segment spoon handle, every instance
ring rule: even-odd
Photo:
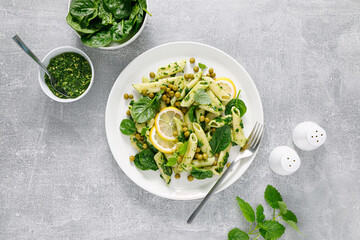
[[[46,67],[36,56],[26,45],[20,38],[18,35],[16,35],[12,38],[20,47],[20,48],[24,50],[24,52],[28,54],[35,62],[39,64],[42,69],[50,76],[50,74],[47,69]]]

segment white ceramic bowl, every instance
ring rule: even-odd
[[[58,97],[53,94],[45,82],[45,78],[44,77],[45,73],[43,69],[39,68],[38,76],[40,85],[45,94],[52,99],[58,102],[62,102],[67,103],[76,101],[84,97],[89,91],[92,86],[94,78],[94,68],[92,62],[88,56],[82,51],[76,48],[69,46],[63,46],[54,49],[47,54],[43,59],[42,61],[45,66],[49,66],[48,65],[51,59],[63,53],[68,52],[72,52],[77,53],[83,56],[89,63],[91,67],[92,75],[90,83],[88,87],[85,92],[76,98],[65,99],[61,98]]]
[[[127,37],[123,40],[118,42],[114,41],[111,42],[107,45],[108,46],[96,48],[98,49],[107,50],[113,50],[121,48],[126,46],[132,42],[140,35],[144,28],[146,24],[148,18],[148,14],[146,13],[145,12],[145,17],[142,24],[140,28],[134,35],[129,38],[130,37]],[[69,13],[71,3],[76,0],[69,0],[68,5],[68,11]],[[80,35],[73,29],[69,26],[77,35],[80,39]],[[146,0],[147,5],[148,7],[148,1]]]

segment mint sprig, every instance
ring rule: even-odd
[[[281,195],[275,187],[268,185],[265,190],[264,197],[266,201],[273,209],[273,217],[269,220],[265,220],[264,209],[262,205],[260,204],[256,207],[256,211],[252,208],[250,204],[237,196],[237,201],[242,212],[246,220],[251,223],[250,228],[248,232],[243,231],[238,228],[232,229],[228,234],[228,240],[249,240],[250,238],[257,239],[262,236],[264,239],[269,240],[279,239],[285,232],[285,227],[279,222],[286,223],[296,231],[301,234],[302,234],[299,230],[297,224],[297,217],[292,211],[288,210],[287,206],[282,199]],[[253,227],[254,222],[257,224]],[[278,213],[276,216],[276,210]]]
[[[194,101],[198,103],[199,104],[204,104],[206,105],[211,104],[211,99],[208,93],[203,89],[197,89],[199,90],[195,91],[194,97]]]

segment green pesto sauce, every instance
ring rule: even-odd
[[[70,52],[66,52],[59,55],[51,59],[49,64],[47,68],[52,76],[54,77],[55,81],[54,87],[59,90],[63,90],[69,97],[64,96],[55,91],[50,82],[50,78],[45,73],[45,82],[54,95],[60,98],[77,98],[85,92],[89,85],[91,80],[92,74],[91,67],[88,61],[81,55],[77,53]]]

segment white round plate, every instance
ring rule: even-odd
[[[225,53],[213,47],[203,44],[191,42],[176,42],[159,46],[149,50],[136,58],[124,69],[117,79],[110,93],[107,104],[105,119],[106,132],[109,145],[113,155],[116,161],[125,174],[140,187],[156,195],[166,198],[177,200],[189,200],[203,198],[208,192],[219,177],[215,176],[210,179],[200,180],[194,179],[191,183],[187,179],[187,173],[182,173],[181,179],[175,179],[173,174],[170,185],[166,185],[160,177],[159,171],[140,171],[129,159],[129,155],[134,155],[138,152],[131,146],[129,137],[122,134],[118,128],[122,119],[127,118],[126,111],[130,100],[124,100],[124,93],[134,94],[136,100],[140,95],[131,85],[135,83],[141,83],[142,76],[148,76],[150,72],[156,72],[158,68],[171,62],[186,58],[194,57],[197,63],[203,63],[209,67],[213,67],[217,77],[227,77],[233,80],[236,86],[237,90],[241,89],[241,98],[245,103],[247,107],[247,113],[243,116],[244,130],[246,137],[250,133],[256,121],[263,123],[263,110],[260,97],[255,85],[248,73],[245,70],[237,61]],[[256,153],[251,158],[244,160],[236,166],[222,184],[217,192],[219,192],[234,183],[245,172],[252,162]],[[233,160],[239,151],[239,147],[232,147],[230,154],[229,161]],[[184,72],[193,72],[191,64],[188,62]]]

